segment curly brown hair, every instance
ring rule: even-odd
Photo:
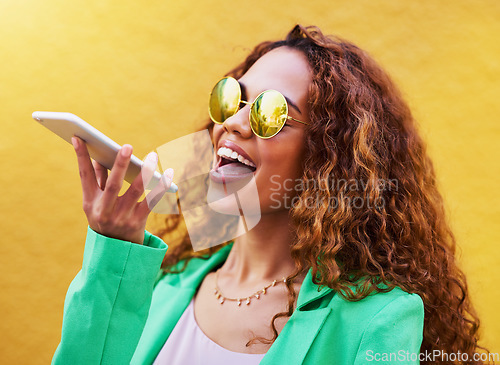
[[[388,291],[397,286],[409,293],[416,293],[423,299],[425,314],[422,352],[441,350],[448,353],[466,352],[471,360],[477,349],[488,350],[478,344],[479,319],[470,302],[466,279],[455,260],[456,240],[447,221],[442,197],[438,190],[434,168],[410,110],[398,89],[386,73],[367,53],[351,43],[337,37],[325,36],[318,28],[296,25],[283,40],[256,45],[244,62],[227,74],[239,79],[263,54],[278,47],[286,46],[303,52],[312,70],[313,78],[309,94],[310,124],[306,129],[305,142],[306,148],[303,175],[308,187],[300,192],[290,213],[296,232],[296,240],[290,250],[297,269],[287,280],[289,295],[288,311],[275,314],[271,322],[273,337],[269,339],[258,337],[248,342],[247,347],[254,341],[272,344],[278,335],[274,322],[278,317],[291,316],[297,295],[293,288],[293,279],[311,268],[314,284],[330,287],[349,301],[361,300],[371,293]],[[163,237],[175,231],[179,242],[169,248],[162,267],[165,272],[181,272],[192,257],[206,258],[226,244],[194,254],[180,216],[168,216],[165,227],[157,234]],[[363,189],[351,189],[352,182],[364,182]],[[307,202],[313,199],[316,209],[309,209]],[[480,364],[484,362],[468,360],[467,364]],[[213,122],[203,126],[211,131]],[[182,268],[173,269],[182,260]],[[356,206],[355,201],[361,202],[363,206]]]

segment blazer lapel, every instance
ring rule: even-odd
[[[327,306],[310,310],[307,310],[307,305],[319,300],[332,292],[332,289],[325,287],[321,288],[312,282],[312,271],[310,268],[301,286],[297,302],[297,308],[289,319],[276,340],[262,360],[260,365],[282,364],[302,364],[313,342],[331,311],[331,307]]]
[[[227,257],[232,246],[232,243],[223,247],[206,260],[198,258],[191,260],[184,271],[178,274],[170,275],[163,280],[159,281],[154,291],[148,318],[138,345],[134,354],[131,364],[152,364],[177,323],[192,299],[197,289],[206,275],[214,268],[224,262]]]
[[[288,321],[276,340],[260,363],[262,365],[280,364],[295,365],[302,364],[306,355],[310,348],[313,342],[331,311],[331,308],[327,307],[311,311],[295,311]]]

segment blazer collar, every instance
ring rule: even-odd
[[[307,273],[301,286],[298,297],[297,302],[297,310],[302,310],[306,305],[315,301],[332,292],[334,290],[325,286],[321,287],[314,283],[312,279],[312,269],[310,268]]]

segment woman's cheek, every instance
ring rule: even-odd
[[[266,183],[258,186],[259,192],[259,197],[261,201],[261,206],[264,211],[271,210],[288,210],[292,208],[295,203],[296,205],[297,195],[296,186],[297,182],[296,178],[291,176],[284,176],[275,172],[274,174],[268,175]]]

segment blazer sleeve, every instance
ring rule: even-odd
[[[65,299],[61,340],[52,359],[52,364],[129,364],[143,330],[150,307],[153,289],[167,246],[162,240],[146,231],[143,245],[133,243],[111,238],[98,234],[89,227],[86,240],[82,268],[71,283]]]
[[[375,315],[371,319],[362,337],[355,361],[355,365],[380,363],[378,364],[420,364],[419,357],[420,349],[423,338],[424,308],[422,300],[418,294],[406,294],[398,297],[387,304]]]

